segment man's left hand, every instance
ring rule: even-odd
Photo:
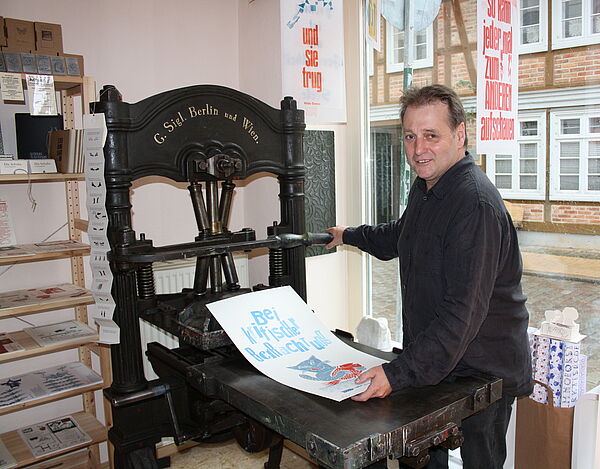
[[[386,398],[392,391],[391,386],[381,365],[369,369],[360,375],[355,381],[359,384],[371,379],[371,382],[368,388],[362,393],[352,397],[351,399],[357,401],[366,401],[372,398]]]

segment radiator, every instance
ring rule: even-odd
[[[155,288],[157,294],[175,293],[179,292],[184,288],[192,288],[194,278],[196,259],[181,260],[158,262],[153,264]],[[148,342],[157,342],[169,348],[175,348],[179,346],[179,341],[177,337],[140,318],[140,330],[143,359],[144,372],[146,379],[150,380],[158,378],[145,354]],[[234,260],[241,288],[247,288],[249,284],[248,275],[248,262],[247,255],[234,253]]]

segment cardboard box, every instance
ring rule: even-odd
[[[4,18],[0,16],[0,46],[7,46],[7,41],[5,29],[5,25]]]
[[[35,49],[39,52],[51,55],[63,54],[62,29],[60,24],[45,23],[39,22],[35,22]]]
[[[65,58],[66,66],[66,74],[69,76],[84,76],[84,59],[82,55],[72,54],[60,54]]]
[[[13,51],[24,52],[31,52],[35,50],[35,36],[34,23],[30,21],[27,21],[10,18],[4,18],[7,41],[7,47]]]

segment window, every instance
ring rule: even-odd
[[[550,200],[600,201],[600,111],[564,111],[551,114],[551,149]]]
[[[546,121],[545,113],[523,113],[519,115],[519,133],[517,138],[518,152],[516,156],[509,154],[501,154],[489,155],[486,167],[488,176],[495,184],[503,198],[514,198],[534,200],[544,200],[546,151],[545,138]]]
[[[399,72],[404,70],[404,31],[399,30],[390,23],[386,21],[386,68],[388,73]],[[433,28],[431,25],[424,30],[413,33],[414,54],[412,66],[414,68],[433,67]]]
[[[520,54],[544,51],[547,49],[547,0],[522,0],[520,11],[521,26],[520,31],[520,43],[519,52]]]
[[[600,0],[555,0],[553,7],[553,48],[557,49],[575,46],[600,43]]]

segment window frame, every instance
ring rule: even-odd
[[[545,51],[548,49],[548,0],[539,0],[539,41],[534,43],[522,44],[522,33],[523,29],[522,18],[522,8],[519,8],[519,28],[518,43],[519,45],[518,50],[520,55]]]
[[[546,111],[536,111],[534,112],[523,112],[518,114],[519,134],[517,138],[517,154],[513,155],[511,169],[511,189],[505,189],[497,188],[504,199],[545,200],[546,183]],[[537,183],[535,189],[524,189],[516,188],[520,186],[520,143],[537,143]],[[489,179],[496,185],[496,158],[497,154],[488,154],[486,162],[486,173]],[[538,133],[534,136],[521,136],[521,121],[536,121],[538,125]]]
[[[553,2],[552,15],[552,48],[553,50],[592,44],[600,44],[600,32],[596,33],[591,33],[592,21],[592,5],[594,0],[582,0],[582,35],[577,37],[567,38],[562,37],[562,6],[563,0],[557,0]]]
[[[395,73],[404,71],[404,62],[393,62],[392,59],[393,55],[391,52],[393,49],[393,33],[396,28],[388,21],[386,20],[385,36],[386,42],[385,57],[386,55],[386,73]],[[426,56],[424,59],[414,60],[412,66],[413,69],[417,69],[433,67],[433,24],[430,24],[426,29]],[[412,34],[416,37],[417,31],[413,31]]]
[[[568,110],[552,111],[550,115],[550,178],[549,201],[571,201],[600,202],[600,191],[589,191],[587,179],[589,175],[589,156],[588,147],[591,140],[600,140],[600,133],[594,134],[589,131],[590,117],[600,117],[600,110],[587,109],[583,110]],[[577,141],[581,143],[578,174],[579,178],[579,187],[577,191],[572,190],[560,189],[560,142]],[[580,125],[581,133],[572,135],[560,133],[560,120],[580,118]]]

